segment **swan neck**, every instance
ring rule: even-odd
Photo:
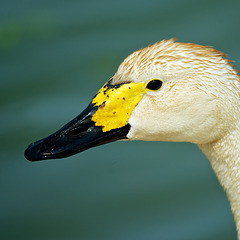
[[[240,152],[239,148],[240,144],[240,121],[239,123],[219,140],[215,142],[202,145],[199,145],[200,148],[209,159],[212,167],[216,174],[221,184],[225,190],[227,194],[229,200],[236,224],[238,235],[238,239],[240,240]]]

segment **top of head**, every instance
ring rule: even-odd
[[[163,40],[147,47],[134,52],[130,55],[122,62],[113,78],[113,83],[119,83],[128,81],[137,82],[148,81],[149,78],[160,77],[165,78],[165,80],[173,79],[180,79],[184,76],[192,77],[200,74],[204,76],[209,73],[218,75],[221,79],[221,76],[225,77],[224,74],[235,74],[238,72],[233,69],[225,54],[211,47],[188,43],[175,42],[173,38],[169,40]]]

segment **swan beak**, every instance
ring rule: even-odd
[[[130,125],[128,124],[128,120],[133,110],[142,98],[143,94],[147,91],[145,83],[123,83],[114,85],[111,78],[99,91],[92,100],[88,107],[79,115],[55,133],[43,139],[29,145],[25,152],[25,156],[28,160],[33,161],[48,159],[64,158],[88,149],[89,148],[111,142],[122,139],[127,139],[127,135],[130,129]]]
[[[95,122],[91,120],[94,114],[95,114],[99,107],[90,102],[88,107],[79,115],[63,127],[58,131],[51,135],[45,138],[31,144],[28,147],[25,151],[25,156],[28,160],[32,161],[36,161],[48,159],[54,159],[67,157],[88,149],[92,147],[100,145],[122,139],[126,139],[128,133],[130,128],[129,124],[124,125],[124,126],[107,131],[103,131],[103,128],[100,126],[96,126]]]

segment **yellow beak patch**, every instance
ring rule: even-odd
[[[139,103],[143,96],[148,90],[146,87],[146,83],[127,83],[115,85],[111,85],[111,80],[109,80],[100,90],[97,95],[93,98],[92,102],[95,106],[99,106],[92,118],[92,121],[94,121],[96,126],[101,126],[103,132],[109,131],[113,129],[120,128],[126,125],[131,114],[135,107]]]

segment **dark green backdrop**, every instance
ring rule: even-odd
[[[24,149],[30,143],[55,131],[82,111],[96,92],[115,72],[123,59],[133,51],[165,38],[177,37],[181,41],[213,46],[229,55],[240,70],[240,0],[203,0],[199,1],[187,0],[153,0],[143,1],[123,0],[119,1],[105,0],[64,1],[56,0],[1,0],[0,12],[0,158],[0,238],[4,240],[176,240],[225,240],[236,239],[235,226],[228,201],[213,172],[208,161],[196,146],[188,143],[136,142],[119,142],[95,148],[64,160],[55,160],[32,163],[23,158]]]

